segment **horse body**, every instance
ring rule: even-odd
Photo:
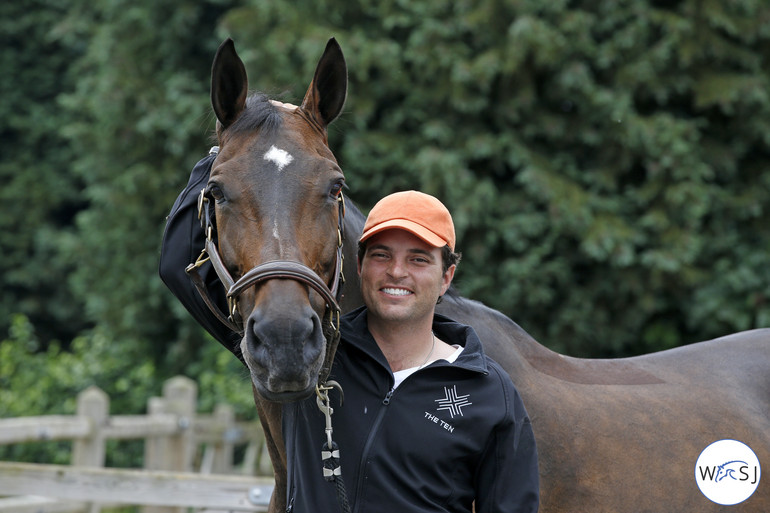
[[[438,311],[476,328],[487,353],[507,370],[521,394],[531,418],[539,449],[541,484],[541,509],[544,513],[675,511],[712,511],[721,508],[701,495],[694,480],[694,466],[700,452],[716,439],[737,438],[753,448],[761,463],[770,461],[770,330],[758,330],[644,356],[612,360],[577,359],[557,354],[539,344],[512,320],[480,303],[449,293]],[[224,262],[235,277],[253,267],[271,260],[295,260],[331,283],[338,220],[333,200],[342,175],[327,144],[325,129],[341,110],[346,88],[346,72],[343,57],[336,43],[328,45],[300,107],[271,102],[272,109],[246,99],[246,73],[230,42],[224,43],[216,56],[212,74],[212,102],[217,115],[220,149],[207,189],[215,201],[218,242]],[[325,308],[318,295],[304,285],[288,278],[264,282],[241,293],[239,308],[244,319],[243,354],[252,375],[256,402],[277,477],[270,512],[285,510],[286,458],[281,439],[280,401],[295,400],[311,392],[326,345],[317,326]],[[365,217],[350,203],[344,218],[344,275],[347,282],[340,300],[343,312],[362,304],[357,282],[356,245]],[[770,511],[770,485],[764,483],[738,511]],[[261,122],[249,129],[237,125],[258,108],[267,108],[273,129]]]
[[[510,319],[480,304],[463,298],[453,298],[444,309],[446,314],[475,326],[487,352],[508,371],[521,394],[531,418],[538,445],[541,480],[541,512],[719,511],[723,508],[702,496],[694,480],[695,463],[701,451],[717,439],[738,439],[752,447],[761,462],[770,459],[770,329],[755,330],[648,355],[628,358],[600,360],[571,358],[553,352],[539,344]],[[770,487],[761,486],[745,504],[733,507],[737,511],[770,512]]]

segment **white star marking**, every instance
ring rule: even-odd
[[[265,154],[263,158],[274,163],[277,167],[279,172],[286,166],[295,159],[286,151],[272,146]]]

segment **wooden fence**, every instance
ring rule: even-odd
[[[179,513],[193,507],[196,511],[265,511],[273,486],[272,473],[261,427],[257,422],[244,423],[235,421],[232,407],[220,404],[211,415],[196,414],[197,385],[188,378],[176,377],[164,383],[163,396],[149,399],[147,415],[109,415],[109,397],[101,390],[93,386],[79,394],[75,416],[46,416],[0,419],[0,445],[46,440],[73,440],[73,448],[70,466],[6,462],[0,462],[0,513],[98,512],[103,508],[119,505],[140,505],[144,513]],[[144,439],[144,469],[105,468],[106,440]],[[243,462],[237,468],[233,463],[236,446],[246,446]]]

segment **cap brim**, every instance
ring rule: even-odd
[[[416,236],[431,246],[440,248],[449,245],[447,241],[421,225],[405,219],[393,219],[379,224],[364,232],[359,241],[364,241],[381,232],[390,229],[402,229]]]

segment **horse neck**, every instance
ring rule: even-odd
[[[551,357],[556,354],[540,344],[515,322],[500,312],[489,307],[480,302],[468,299],[450,291],[437,309],[438,312],[459,322],[469,325],[474,328],[481,341],[486,354],[503,366],[513,379],[517,386],[521,386],[535,377],[536,372],[531,363],[534,360]]]

